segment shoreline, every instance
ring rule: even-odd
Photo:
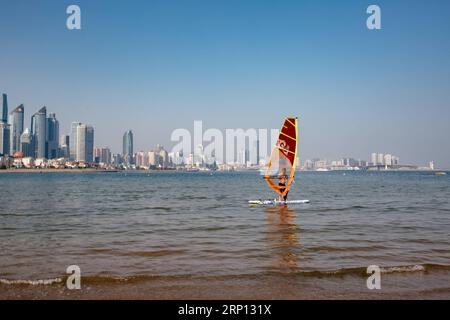
[[[49,285],[8,285],[0,284],[0,300],[39,299],[64,300],[81,299],[110,300],[115,299],[158,300],[175,299],[210,300],[216,299],[231,300],[252,300],[256,299],[265,300],[342,300],[353,299],[362,300],[385,299],[395,300],[410,299],[448,299],[450,295],[450,289],[448,285],[449,271],[435,273],[401,274],[383,275],[380,290],[369,290],[366,286],[366,277],[351,275],[332,277],[295,277],[283,275],[259,276],[250,276],[234,278],[221,278],[207,277],[203,279],[170,279],[166,278],[154,280],[107,283],[91,282],[81,282],[81,290],[70,290],[66,288],[65,279],[60,283]]]
[[[0,169],[0,174],[11,174],[34,173],[114,173],[123,172],[128,173],[135,172],[139,173],[158,172],[172,172],[193,173],[216,172],[258,172],[258,170],[250,169],[227,171],[228,170],[206,171],[195,171],[195,172],[184,170],[131,170],[109,169],[102,169],[90,168],[80,169],[82,168],[75,169],[71,169],[67,168],[63,169],[54,169],[48,168],[38,169],[35,168],[31,169]],[[354,172],[358,172],[375,173],[379,172],[383,173],[388,172],[412,172],[410,173],[419,172],[437,173],[442,172],[446,173],[450,171],[446,169],[436,170],[422,170],[418,169],[414,170],[401,170],[397,169],[387,170],[346,170],[330,170],[326,171],[306,170],[296,170],[296,172],[301,173],[328,173],[337,172],[341,173]]]
[[[112,173],[119,172],[119,170],[108,170],[91,168],[87,168],[85,169],[8,169],[0,170],[0,174],[11,174],[32,173]]]

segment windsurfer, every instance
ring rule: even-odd
[[[286,172],[286,168],[283,168],[278,176],[279,181],[278,186],[280,187],[284,187],[284,188],[280,188],[280,192],[282,193],[286,190],[286,186],[288,179],[287,173]],[[287,201],[287,196],[289,192],[288,190],[285,195],[282,197],[280,193],[279,197],[279,201],[281,202],[283,197],[283,201]]]

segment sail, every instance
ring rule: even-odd
[[[276,145],[274,147],[268,162],[266,171],[264,177],[270,187],[282,197],[287,194],[291,186],[294,177],[297,155],[297,140],[298,136],[297,123],[297,118],[290,117],[286,117],[279,133]],[[285,186],[279,186],[280,176],[287,176],[287,182]]]

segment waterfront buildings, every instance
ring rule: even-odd
[[[10,125],[5,122],[0,122],[0,156],[7,155],[9,155],[10,147]]]
[[[1,114],[0,122],[5,123],[7,123],[8,107],[7,96],[6,94],[2,94],[2,103]]]
[[[13,156],[15,152],[20,151],[20,137],[23,132],[24,128],[24,107],[21,103],[21,105],[17,107],[9,114],[10,136],[10,140],[9,147],[10,145],[10,150],[9,154]]]
[[[70,155],[70,136],[68,135],[60,135],[59,142],[59,157],[69,159]]]
[[[111,164],[111,152],[109,148],[105,148],[98,147],[94,148],[94,162],[100,164]]]
[[[29,128],[26,128],[21,135],[20,140],[20,151],[23,153],[24,157],[34,157],[34,138]]]
[[[54,113],[49,113],[49,115],[47,119],[46,138],[47,144],[47,151],[46,158],[50,159],[54,159],[58,157],[59,155],[58,149],[59,147],[59,123],[57,119],[56,118],[56,114]]]
[[[46,158],[47,142],[46,144],[47,115],[47,111],[45,105],[33,115],[31,121],[31,131],[34,137],[34,152],[35,158]]]
[[[1,115],[0,122],[0,155],[9,155],[10,151],[10,127],[8,123],[7,122],[8,106],[7,101],[7,95],[3,93],[2,98],[1,112],[0,117]]]
[[[73,122],[71,123],[70,134],[70,143],[69,147],[70,151],[69,159],[72,161],[75,161],[76,157],[77,143],[77,127],[82,124],[79,122]]]
[[[76,151],[75,160],[79,162],[83,162],[92,163],[94,159],[93,160],[94,150],[94,131],[93,127],[85,124],[79,124],[76,128],[76,134],[75,139]]]
[[[133,162],[133,134],[131,130],[129,130],[124,133],[123,138],[123,150],[122,154],[125,164],[132,164]]]

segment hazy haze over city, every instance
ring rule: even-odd
[[[25,104],[25,126],[30,127],[30,116],[44,105],[59,118],[61,134],[69,134],[70,122],[78,121],[95,126],[95,146],[110,146],[113,152],[122,151],[122,134],[129,129],[133,129],[135,150],[149,150],[159,143],[171,149],[170,134],[176,128],[193,129],[193,120],[203,120],[204,128],[279,128],[284,116],[298,116],[300,120],[300,159],[317,157],[337,159],[345,156],[369,160],[372,152],[397,154],[404,163],[426,164],[432,159],[440,167],[450,167],[450,40],[450,1],[374,1],[382,9],[382,30],[371,31],[366,28],[366,7],[373,2],[359,1],[135,1],[75,1],[82,10],[82,30],[70,31],[66,28],[66,9],[73,1],[2,1],[0,13],[0,71],[0,93],[8,93],[9,111],[21,103]]]

